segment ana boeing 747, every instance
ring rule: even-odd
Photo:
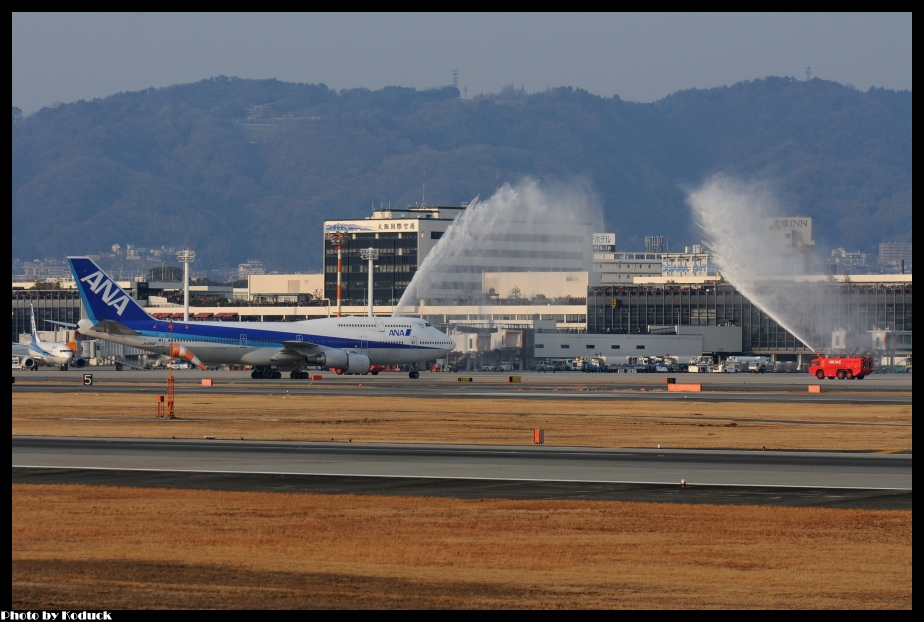
[[[412,317],[340,317],[313,319],[291,322],[249,322],[161,320],[151,316],[88,257],[68,257],[87,317],[78,323],[78,330],[83,335],[189,361],[204,370],[211,365],[247,365],[253,367],[252,378],[282,378],[282,371],[288,371],[290,379],[308,378],[307,366],[316,365],[351,374],[376,373],[377,366],[410,364],[409,378],[418,378],[417,364],[444,357],[455,348],[455,341],[425,320]]]

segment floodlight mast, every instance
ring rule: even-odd
[[[182,250],[177,253],[177,260],[184,264],[184,321],[189,322],[189,304],[190,300],[189,289],[189,264],[195,261],[195,252],[187,249],[186,250]]]
[[[368,316],[373,318],[373,275],[374,267],[373,262],[379,258],[379,249],[371,248],[363,249],[360,252],[362,259],[368,260]]]

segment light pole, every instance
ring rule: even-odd
[[[189,264],[195,260],[195,252],[187,249],[178,252],[177,257],[178,261],[184,264],[184,321],[189,322]]]
[[[374,267],[373,262],[379,258],[379,249],[371,248],[363,249],[360,252],[362,259],[368,260],[368,316],[373,318],[373,271]]]

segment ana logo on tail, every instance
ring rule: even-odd
[[[34,313],[34,309],[30,306],[31,330],[33,344],[38,341],[37,329]]]
[[[114,283],[110,280],[102,272],[98,271],[80,279],[81,282],[87,283],[91,291],[98,296],[105,303],[116,311],[117,315],[121,317],[130,302],[130,298]]]

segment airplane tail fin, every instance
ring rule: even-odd
[[[88,257],[67,257],[68,261],[88,317],[94,324],[107,320],[122,323],[135,321],[154,320],[142,307],[123,290]]]
[[[66,342],[66,346],[74,353],[75,358],[79,356],[77,339],[78,331],[74,329],[72,338]]]
[[[31,335],[32,344],[38,346],[40,342],[37,331],[36,320],[35,322],[34,306],[30,304]]]

